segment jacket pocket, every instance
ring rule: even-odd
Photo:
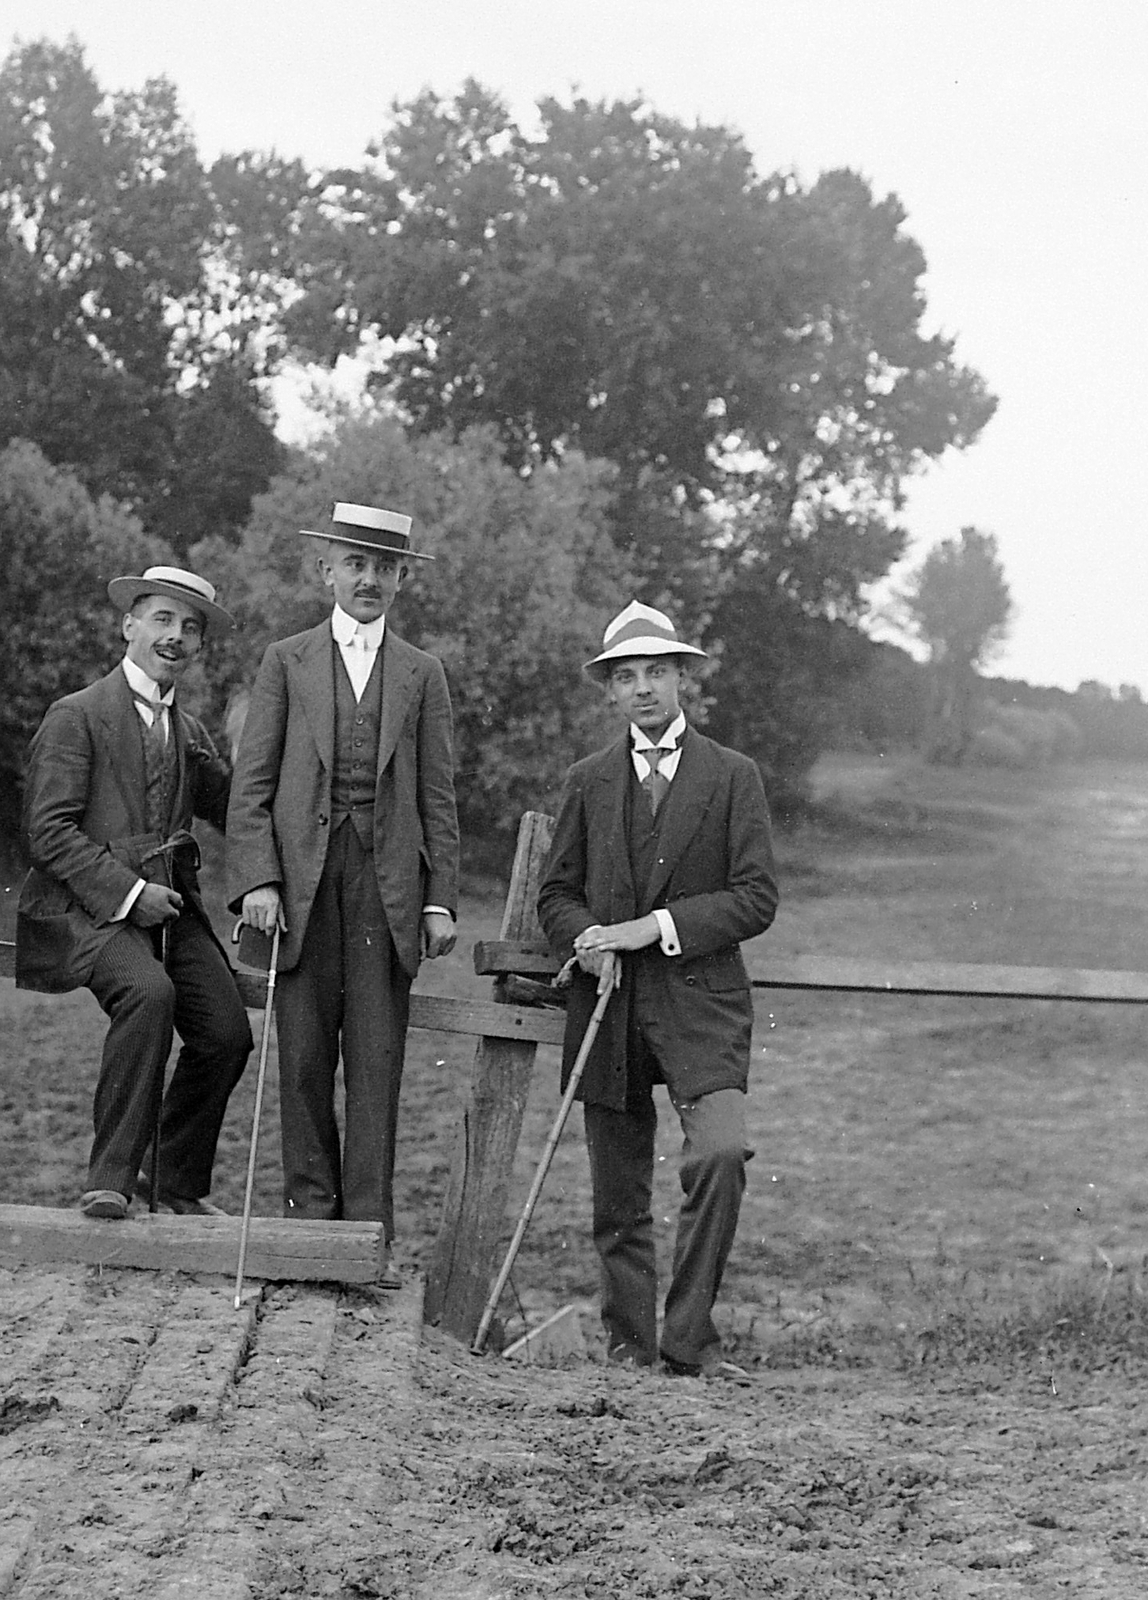
[[[740,949],[735,946],[698,959],[692,966],[693,975],[710,991],[719,992],[748,989],[749,981]]]

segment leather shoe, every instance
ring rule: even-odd
[[[631,1341],[620,1341],[608,1349],[607,1358],[608,1364],[626,1369],[648,1368],[653,1365],[653,1360],[641,1347]]]
[[[229,1214],[205,1199],[187,1197],[175,1194],[161,1187],[158,1199],[158,1208],[176,1214],[209,1217],[223,1217]],[[137,1180],[135,1192],[142,1201],[150,1204],[151,1190],[149,1179],[141,1174]]]
[[[85,1217],[103,1220],[123,1220],[127,1217],[130,1201],[128,1197],[117,1191],[103,1189],[85,1192],[81,1197],[78,1208]]]
[[[195,1199],[179,1196],[161,1191],[160,1202],[161,1207],[166,1206],[175,1214],[209,1217],[227,1217],[229,1213],[205,1199]]]
[[[744,1387],[752,1384],[752,1378],[749,1372],[735,1363],[724,1358],[715,1350],[712,1354],[707,1352],[699,1363],[683,1362],[670,1357],[663,1352],[662,1361],[664,1369],[671,1377],[696,1377],[708,1380],[725,1382]]]

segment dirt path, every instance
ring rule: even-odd
[[[44,1267],[0,1274],[0,1343],[4,1397],[0,1438],[0,1594],[25,1600],[267,1600],[282,1596],[449,1600],[502,1600],[506,1597],[780,1598],[1070,1596],[1139,1600],[1148,1588],[1148,1401],[1141,1374],[1013,1373],[759,1367],[749,1390],[609,1370],[589,1360],[550,1372],[471,1356],[432,1331],[420,1337],[420,1288],[414,1277],[397,1294],[305,1288],[255,1290],[238,1313],[222,1281]]]

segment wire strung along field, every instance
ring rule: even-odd
[[[758,992],[750,1107],[755,1160],[720,1317],[727,1344],[754,1377],[749,1390],[612,1371],[602,1364],[588,1312],[589,1355],[550,1371],[469,1355],[431,1329],[419,1341],[416,1268],[428,1259],[469,1064],[466,1040],[412,1034],[399,1161],[400,1261],[409,1275],[402,1293],[262,1286],[236,1314],[221,1280],[73,1269],[0,1272],[0,1593],[28,1596],[521,1596],[876,1596],[1084,1595],[1128,1600],[1145,1592],[1148,1324],[1144,1308],[1145,1023],[1141,1007]],[[1113,968],[1148,967],[1148,771],[1118,767],[956,774],[873,756],[823,762],[817,819],[781,840],[783,906],[764,952]],[[89,996],[27,996],[0,985],[0,1200],[70,1206],[81,1187],[102,1022]],[[514,1274],[508,1332],[595,1292],[585,1163],[576,1116],[564,1139]],[[484,996],[490,982],[468,972],[471,943],[496,934],[501,892],[465,903],[459,954],[427,971],[423,987]],[[541,1051],[511,1201],[520,1204],[557,1102],[556,1061]],[[236,1208],[241,1196],[254,1081],[236,1093],[221,1148],[215,1199]],[[676,1204],[676,1129],[663,1118],[656,1202],[664,1260]],[[278,1209],[273,1049],[256,1210]]]

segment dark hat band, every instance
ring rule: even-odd
[[[410,536],[390,529],[367,529],[358,524],[333,521],[332,530],[327,537],[343,542],[349,542],[379,550],[392,551],[397,554],[410,554]]]
[[[604,647],[612,652],[631,640],[651,641],[658,640],[675,649],[688,649],[673,630],[663,628],[644,617],[638,617],[623,626],[609,636],[608,644]]]
[[[147,592],[171,594],[175,590],[186,597],[188,603],[194,608],[206,613],[212,604],[203,594],[190,586],[173,579],[164,579],[160,588],[157,580],[141,580],[140,598]],[[144,586],[147,581],[148,587]]]

